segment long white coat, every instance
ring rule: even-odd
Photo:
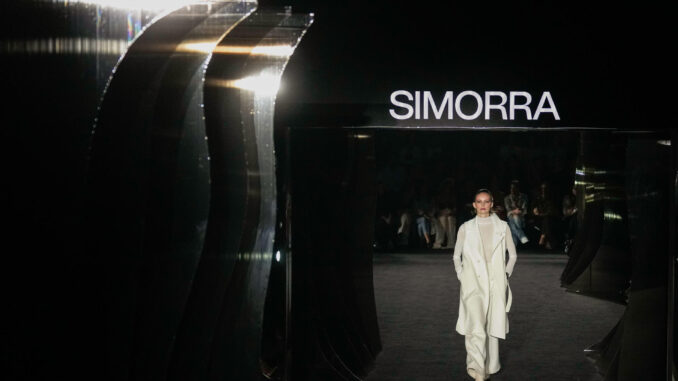
[[[507,265],[505,258],[507,249],[506,236],[508,225],[494,214],[491,214],[493,226],[492,254],[491,261],[487,263],[483,254],[482,241],[477,222],[477,217],[465,222],[459,229],[458,237],[464,234],[463,242],[456,241],[461,250],[455,247],[454,264],[461,284],[460,292],[459,315],[456,326],[456,331],[463,335],[485,332],[492,336],[503,339],[509,331],[508,316],[512,301],[512,296],[508,281],[507,273],[511,273],[516,260],[515,255],[510,257]],[[487,332],[484,324],[487,317]]]

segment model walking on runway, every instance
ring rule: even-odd
[[[491,211],[493,200],[491,192],[486,189],[481,189],[476,192],[473,204],[477,216],[460,226],[457,237],[453,258],[455,270],[460,283],[460,292],[459,315],[456,326],[457,332],[465,336],[465,345],[467,353],[466,364],[468,374],[477,381],[488,379],[490,375],[499,371],[498,338],[504,339],[509,331],[508,318],[507,314],[511,307],[512,297],[508,282],[517,259],[516,250],[508,224],[500,219]],[[507,250],[509,254],[507,262],[506,257]]]

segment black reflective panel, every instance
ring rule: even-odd
[[[291,130],[290,140],[292,231],[292,313],[293,367],[290,375],[292,380],[358,380],[366,376],[381,348],[374,298],[372,279],[372,244],[376,201],[374,143],[373,134],[366,132],[354,132],[347,130],[301,130]]]
[[[106,328],[108,375],[113,379],[140,378],[166,378],[175,344],[175,336],[181,322],[205,238],[210,204],[210,167],[203,108],[204,71],[213,48],[229,29],[247,16],[257,4],[251,2],[223,2],[182,8],[155,22],[136,40],[118,66],[105,94],[96,123],[90,161],[89,190],[91,199],[93,251],[105,266],[105,294],[108,324]]]
[[[678,271],[677,245],[678,235],[677,229],[678,225],[676,210],[678,206],[678,153],[674,145],[678,140],[678,130],[671,130],[671,142],[673,146],[671,151],[672,173],[672,183],[670,188],[671,192],[669,234],[670,232],[669,253],[669,261],[670,259],[668,289],[669,294],[668,303],[668,327],[667,336],[669,340],[667,359],[667,375],[673,375],[678,363],[678,351],[675,344],[678,343],[678,330],[675,329],[678,322],[678,304],[676,300],[678,293],[678,282],[676,282],[676,275]]]
[[[630,289],[628,293],[628,306],[623,318],[624,332],[622,338],[619,356],[618,380],[662,379],[667,377],[667,278],[669,271],[667,266],[673,254],[669,253],[670,231],[671,148],[668,144],[668,134],[657,134],[645,137],[629,138],[626,156],[626,184],[625,188],[628,200],[629,236],[633,264]]]
[[[604,135],[582,134],[580,149],[580,161],[577,176],[580,206],[584,213],[570,259],[562,277],[563,283],[568,290],[627,304],[625,312],[618,323],[604,339],[586,349],[586,354],[594,359],[598,370],[609,380],[665,379],[667,375],[666,353],[667,343],[667,264],[673,256],[669,251],[670,236],[669,224],[670,204],[671,144],[666,133],[640,134]]]
[[[276,218],[276,190],[273,119],[274,103],[281,75],[287,61],[312,20],[311,16],[258,11],[239,24],[223,38],[215,48],[205,76],[205,118],[210,155],[211,205],[204,247],[182,324],[178,333],[171,378],[179,380],[192,379],[258,379],[262,372],[259,359],[261,351],[264,306],[272,261]],[[272,318],[284,319],[283,315]]]
[[[625,181],[624,175],[626,148],[626,136],[603,132],[584,132],[580,134],[578,164],[575,183],[577,193],[578,227],[575,241],[568,253],[570,258],[561,278],[563,284],[570,291],[582,293],[621,303],[626,303],[625,293],[630,275],[630,257],[628,239],[628,223],[624,185]]]
[[[102,371],[104,339],[102,299],[99,289],[102,265],[95,263],[92,253],[82,248],[88,234],[82,217],[86,208],[84,184],[91,133],[103,92],[115,66],[130,44],[161,11],[134,6],[130,8],[102,6],[92,2],[37,0],[10,0],[0,2],[0,68],[3,97],[0,107],[3,147],[3,213],[9,226],[5,229],[7,262],[2,265],[3,290],[7,291],[5,319],[10,321],[3,337],[4,379],[47,379],[59,376],[97,378]]]

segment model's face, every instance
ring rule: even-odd
[[[485,217],[489,216],[490,211],[493,205],[493,203],[489,194],[484,192],[477,194],[474,203],[473,201],[473,206],[476,211],[477,215],[481,217]]]

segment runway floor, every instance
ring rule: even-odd
[[[365,380],[369,381],[396,381],[471,380],[465,369],[464,337],[455,331],[459,299],[459,282],[454,275],[451,252],[399,254],[378,253],[374,258],[374,286],[383,351],[377,357],[375,367]],[[509,316],[510,331],[505,341],[500,340],[500,358],[502,370],[491,377],[491,381],[528,380],[598,381],[602,379],[591,361],[584,356],[583,349],[603,338],[614,326],[622,315],[625,306],[566,292],[560,285],[559,277],[567,261],[567,256],[560,254],[519,253],[518,260],[510,281],[513,294],[513,306]]]

